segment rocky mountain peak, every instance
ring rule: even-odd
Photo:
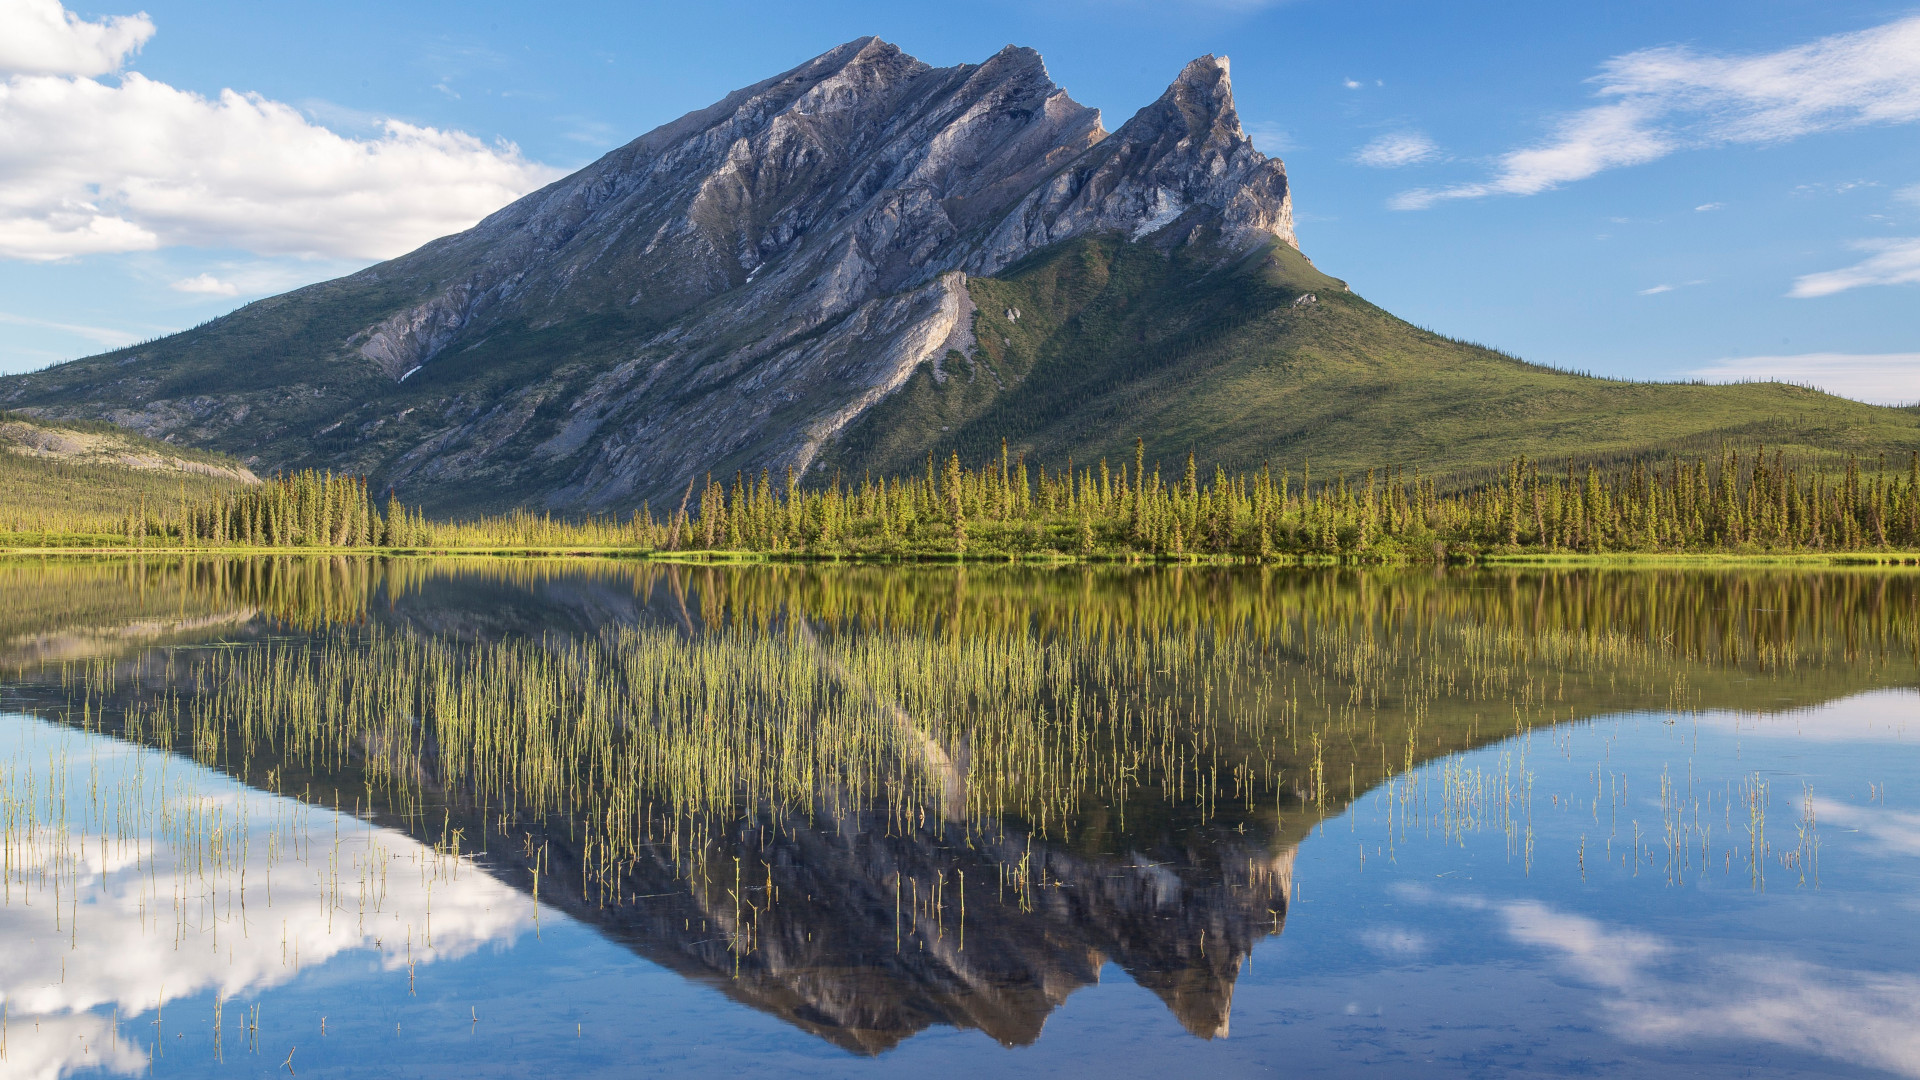
[[[1208,54],[1189,63],[1155,104],[1167,113],[1168,126],[1184,128],[1188,137],[1205,143],[1221,154],[1231,154],[1234,150],[1251,145],[1241,126],[1232,92],[1228,59]]]
[[[1276,240],[1297,247],[1284,165],[1257,150],[1242,130],[1233,99],[1227,58],[1208,55],[1190,62],[1161,96],[1033,193],[1008,219],[972,263],[976,272],[993,273],[1036,248],[1088,232],[1119,231],[1138,241],[1157,236],[1156,243],[1182,243],[1204,236],[1235,251]]]
[[[371,377],[371,387],[309,419],[316,438],[345,430],[380,440],[380,450],[355,462],[384,484],[412,491],[532,468],[549,505],[612,509],[679,490],[707,469],[809,467],[822,447],[922,367],[974,348],[969,276],[992,275],[1042,248],[1091,233],[1113,233],[1163,249],[1205,243],[1230,254],[1294,238],[1285,169],[1251,145],[1237,120],[1225,58],[1203,57],[1188,65],[1162,96],[1114,132],[1052,81],[1038,52],[1010,45],[980,63],[936,69],[875,36],[844,44],[651,131],[461,233],[355,275],[260,303],[165,347],[145,350],[114,381],[141,399],[93,408],[156,436],[176,435],[241,450],[285,444],[276,401],[323,401],[263,385],[258,406],[174,401],[146,371],[154,358],[230,339],[243,352],[264,338],[246,328],[303,309],[295,325],[326,326],[254,362],[337,387]],[[271,469],[307,463],[262,449],[254,460]],[[400,412],[387,401],[424,395],[432,402]]]

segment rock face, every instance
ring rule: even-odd
[[[1252,147],[1235,114],[1225,59],[1194,60],[1162,96],[1114,133],[1051,81],[1037,52],[1010,46],[980,64],[935,69],[872,37],[854,41],[657,129],[461,233],[361,273],[253,304],[208,326],[140,347],[0,382],[0,404],[54,415],[111,419],[156,437],[213,445],[269,470],[314,465],[354,469],[419,500],[452,491],[569,508],[616,510],[681,490],[691,476],[740,468],[806,469],[824,445],[922,365],[973,347],[968,276],[993,274],[1042,247],[1094,232],[1166,247],[1203,241],[1229,253],[1294,239],[1285,169]]]
[[[1187,1032],[1202,1039],[1228,1037],[1236,978],[1258,943],[1282,931],[1291,893],[1295,848],[1222,830],[1200,830],[1119,855],[1084,856],[1031,836],[992,822],[974,833],[889,829],[883,821],[850,818],[837,827],[823,815],[745,821],[695,859],[670,860],[658,845],[632,864],[616,890],[580,889],[579,853],[560,830],[535,835],[552,867],[542,898],[652,961],[851,1052],[878,1055],[935,1025],[979,1030],[1007,1046],[1033,1044],[1050,1016],[1074,991],[1095,984],[1109,961],[1162,1002]],[[746,866],[765,867],[780,902],[762,907],[743,926],[728,880],[707,877],[697,866],[729,867],[736,856]],[[513,852],[520,833],[491,839],[480,867],[517,888],[532,880],[527,864]],[[894,889],[903,880],[926,896],[939,882],[944,898],[939,910],[896,910]],[[1001,888],[1003,869],[1024,859],[1051,884],[1022,891]],[[959,916],[964,889],[965,938]]]

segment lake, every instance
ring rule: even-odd
[[[0,562],[0,1076],[864,1075],[1920,1076],[1920,574],[1869,570],[1388,569],[687,565],[605,560],[156,559]]]

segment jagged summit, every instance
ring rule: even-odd
[[[1227,254],[1294,237],[1284,168],[1252,147],[1237,122],[1224,60],[1204,56],[1115,133],[1052,81],[1038,52],[1010,45],[981,63],[935,69],[881,39],[865,36],[653,130],[460,233],[354,275],[256,303],[204,328],[132,350],[6,381],[0,400],[61,415],[111,418],[151,435],[211,444],[270,470],[316,464],[361,470],[412,497],[443,503],[446,493],[610,510],[675,491],[708,470],[808,468],[823,448],[916,370],[973,349],[970,277],[994,274],[1046,246],[1105,232],[1166,249],[1202,242]]]
[[[1285,166],[1259,152],[1243,132],[1233,100],[1227,60],[1210,54],[1190,62],[1162,96],[1028,197],[995,235],[973,267],[992,274],[1037,247],[1093,231],[1112,230],[1138,240],[1183,220],[1182,240],[1204,224],[1216,228],[1218,241],[1235,251],[1275,239],[1297,248]]]

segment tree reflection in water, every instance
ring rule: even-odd
[[[220,894],[273,873],[318,887],[302,902],[283,892],[261,910],[311,956],[370,946],[387,959],[425,933],[424,894],[378,893],[385,934],[339,931],[401,862],[432,883],[436,954],[526,931],[531,898],[568,912],[649,959],[853,1052],[876,1053],[934,1024],[978,1028],[1009,1045],[1033,1042],[1050,1012],[1112,961],[1203,1038],[1227,1034],[1235,979],[1257,941],[1284,926],[1298,841],[1362,794],[1430,761],[1532,728],[1633,709],[1777,711],[1915,681],[1916,577],[1861,573],[738,567],[330,558],[16,565],[0,568],[0,598],[18,631],[0,645],[13,705],[82,732],[87,748],[133,744],[168,752],[115,757],[151,777],[177,754],[239,781],[217,798],[135,784],[140,810],[97,802],[86,828],[56,817],[26,753],[9,756],[8,807],[42,806],[7,835],[59,865],[10,861],[9,881],[62,893],[101,957],[220,934]],[[275,946],[230,972],[159,989],[126,964],[126,986],[38,999],[21,991],[58,961],[30,950],[10,957],[7,994],[17,1015],[94,1017],[106,1002],[131,1013],[208,984],[229,995],[291,975]],[[337,806],[350,851],[383,852],[343,869],[330,841],[265,840]],[[1527,788],[1511,776],[1476,790],[1476,813],[1509,826],[1529,815]],[[129,851],[135,888],[115,885],[107,851]],[[1411,812],[1452,813],[1446,791]]]

